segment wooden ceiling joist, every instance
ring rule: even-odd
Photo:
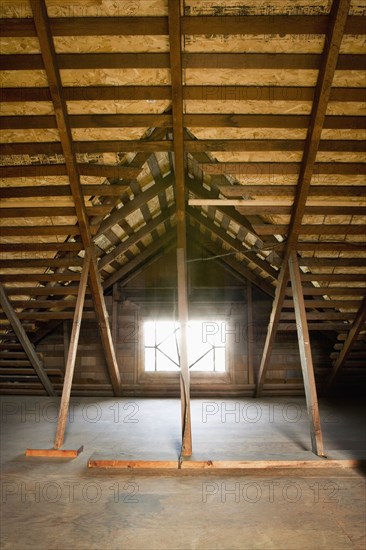
[[[252,196],[264,196],[287,197],[292,197],[295,195],[296,187],[295,185],[256,185],[246,184],[245,186],[239,185],[228,186],[223,184],[219,186],[220,191],[227,197]],[[334,196],[346,197],[366,197],[366,186],[362,185],[337,185],[339,184],[331,186],[331,194],[334,200]],[[308,197],[329,197],[330,190],[328,185],[312,185],[309,190]]]
[[[310,121],[309,115],[243,114],[187,114],[183,115],[184,127],[226,128],[230,127],[243,128],[255,128],[306,129]],[[85,114],[83,115],[69,115],[71,129],[92,128],[142,128],[149,127],[172,128],[172,116],[168,114]],[[24,115],[22,116],[2,116],[2,128],[7,130],[46,129],[58,128],[54,115]],[[348,115],[342,116],[329,115],[325,118],[324,129],[340,129],[361,130],[365,129],[364,117]]]
[[[292,54],[278,53],[274,54],[250,53],[182,53],[182,68],[223,69],[227,68],[242,69],[297,69],[306,70],[319,69],[321,58],[320,54]],[[56,57],[59,69],[110,69],[131,68],[135,69],[148,68],[170,68],[170,58],[169,53],[104,53],[90,54],[86,53],[74,54],[58,54]],[[0,55],[0,64],[1,70],[34,70],[43,69],[43,63],[41,54],[12,54],[8,55]],[[366,55],[348,54],[338,56],[337,70],[366,70]]]
[[[69,185],[33,185],[31,186],[7,187],[0,188],[0,199],[5,198],[11,198],[56,197],[67,197],[71,196],[71,189]],[[104,184],[100,185],[96,184],[85,184],[81,185],[82,192],[84,196],[116,196],[120,197],[129,187],[126,183],[122,184]]]
[[[314,88],[310,86],[260,86],[210,86],[196,86],[184,85],[183,90],[183,96],[185,100],[217,101],[228,100],[244,101],[248,100],[265,101],[273,100],[288,101],[312,101],[314,97]],[[139,100],[158,100],[171,99],[171,86],[147,86],[143,85],[135,86],[106,86],[80,86],[76,87],[68,86],[63,87],[65,101],[78,101]],[[48,88],[43,87],[11,88],[1,88],[0,95],[0,102],[14,102],[51,101],[51,96]],[[364,89],[355,87],[339,87],[331,89],[330,101],[349,102],[363,102],[365,97]]]
[[[279,15],[273,16],[226,16],[220,17],[208,16],[182,17],[182,34],[202,35],[221,34],[219,35],[241,34],[258,35],[267,34],[270,28],[272,34],[293,34],[297,35],[326,34],[328,29],[328,16],[324,15],[288,16]],[[101,26],[99,17],[50,18],[50,30],[53,36],[87,36],[130,35],[143,36],[147,34],[152,35],[169,35],[168,17],[108,17]],[[7,19],[2,31],[3,37],[27,37],[36,36],[36,29],[33,19],[20,19]],[[364,22],[362,16],[350,16],[344,30],[345,34],[365,35]]]

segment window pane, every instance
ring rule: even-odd
[[[155,371],[155,348],[145,348],[145,371]]]
[[[149,321],[144,323],[144,327],[143,331],[144,337],[144,345],[147,346],[154,346],[155,344],[155,324],[157,324],[153,321]]]
[[[192,371],[213,372],[222,372],[226,371],[225,362],[225,337],[226,323],[222,321],[196,321],[189,321],[187,332],[188,340],[188,358],[189,366]],[[146,321],[144,325],[145,371],[179,371],[179,323],[172,321]]]
[[[225,372],[226,368],[225,366],[226,360],[226,351],[224,347],[220,348],[215,348],[215,371],[218,372]]]
[[[176,365],[158,349],[157,352],[157,370],[160,371],[179,371],[179,367]]]

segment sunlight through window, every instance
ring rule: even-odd
[[[226,372],[226,322],[217,321],[190,321],[188,325],[188,355],[189,367],[191,371],[215,372]],[[180,326],[178,322],[166,321],[146,321],[143,326],[145,365],[145,371],[151,372],[162,371],[179,371],[179,334]]]

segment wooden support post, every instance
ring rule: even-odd
[[[288,261],[293,250],[295,250],[299,235],[301,230],[302,222],[311,185],[315,162],[320,142],[333,80],[350,5],[350,0],[334,0],[329,18],[329,28],[327,33],[315,90],[309,126],[304,149],[289,226],[287,233],[286,247],[284,252],[282,268],[278,279],[276,293],[274,301],[259,373],[256,395],[260,396],[264,384],[264,380],[275,338],[288,279]]]
[[[64,353],[64,365],[65,371],[66,373],[67,360],[68,356],[69,344],[70,346],[69,330],[68,321],[64,319],[63,324],[63,333]]]
[[[349,333],[340,352],[338,357],[333,366],[332,371],[326,383],[325,391],[328,391],[335,379],[339,371],[346,361],[348,356],[351,351],[353,343],[357,340],[358,335],[366,321],[366,296],[365,296],[358,311]]]
[[[0,300],[1,306],[12,327],[28,358],[49,396],[57,396],[57,395],[50,381],[36,352],[25,331],[18,318],[9,300],[2,284],[0,282]]]
[[[34,18],[34,23],[40,46],[43,61],[55,113],[57,127],[59,132],[62,149],[65,160],[66,170],[69,179],[72,197],[73,197],[80,235],[85,249],[91,251],[90,266],[90,288],[92,293],[102,341],[109,373],[115,394],[119,396],[121,392],[121,384],[119,371],[112,340],[104,298],[95,253],[95,247],[93,248],[92,234],[85,205],[73,143],[69,118],[61,81],[57,58],[51,33],[45,0],[30,0]]]
[[[254,344],[253,321],[253,312],[252,289],[252,285],[249,280],[247,283],[247,353],[248,375],[248,384],[254,384],[254,376],[253,353]]]
[[[58,418],[58,422],[55,441],[54,445],[54,449],[59,449],[63,445],[66,426],[67,415],[68,411],[73,376],[80,330],[84,303],[89,272],[90,260],[90,251],[88,250],[85,257],[79,289],[75,309],[70,340],[62,394]]]
[[[118,303],[117,299],[118,295],[118,286],[116,282],[113,286],[112,293],[112,338],[115,350],[117,346],[118,326]]]
[[[188,311],[187,282],[186,253],[186,222],[185,217],[186,213],[185,168],[184,145],[183,102],[181,44],[182,37],[181,30],[181,2],[177,0],[168,0],[169,37],[170,43],[170,59],[172,90],[173,134],[174,140],[173,144],[175,165],[175,193],[177,213],[177,262],[178,284],[178,315],[180,326],[180,359],[181,381],[182,427],[182,456],[190,456],[192,452],[192,438],[191,433],[189,373],[187,337]]]
[[[188,311],[187,288],[186,283],[187,279],[186,266],[186,260],[185,251],[181,248],[177,248],[177,255],[178,291],[178,305],[180,329],[179,348],[180,353],[181,395],[182,417],[182,456],[191,456],[192,452],[191,420],[190,411],[190,376],[188,358],[188,343],[187,339],[188,321]]]
[[[289,262],[290,277],[293,290],[293,295],[300,355],[308,413],[310,421],[310,428],[312,447],[313,453],[319,456],[325,456],[324,451],[316,388],[312,358],[310,340],[306,316],[304,300],[301,283],[301,276],[297,258],[297,254],[294,250],[290,255]]]
[[[273,304],[264,348],[258,376],[256,396],[260,396],[263,388],[265,377],[269,364],[280,319],[283,302],[285,298],[288,279],[288,265],[284,263],[282,266],[278,280],[276,289],[275,298]]]
[[[109,317],[105,303],[102,286],[95,253],[95,247],[93,247],[93,251],[91,259],[90,270],[90,284],[93,293],[92,295],[96,314],[107,366],[114,392],[116,396],[121,396],[121,381],[120,374],[114,347],[112,337],[109,321]]]

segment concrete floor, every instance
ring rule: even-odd
[[[180,402],[175,399],[109,399],[73,398],[64,448],[76,448],[84,444],[84,452],[75,460],[24,457],[25,448],[51,448],[55,432],[56,401],[49,398],[2,397],[1,405],[2,437],[1,441],[2,499],[1,526],[1,549],[77,550],[140,550],[204,550],[225,549],[312,550],[365,549],[365,482],[363,473],[355,469],[330,468],[300,470],[190,473],[178,471],[163,474],[87,469],[87,461],[93,455],[102,454],[111,458],[174,459],[180,454]],[[194,457],[207,459],[226,458],[296,458],[309,455],[310,441],[305,403],[301,398],[245,399],[214,399],[193,399],[192,407]],[[366,442],[363,412],[358,404],[350,402],[321,402],[321,414],[325,448],[329,455],[365,456]]]

